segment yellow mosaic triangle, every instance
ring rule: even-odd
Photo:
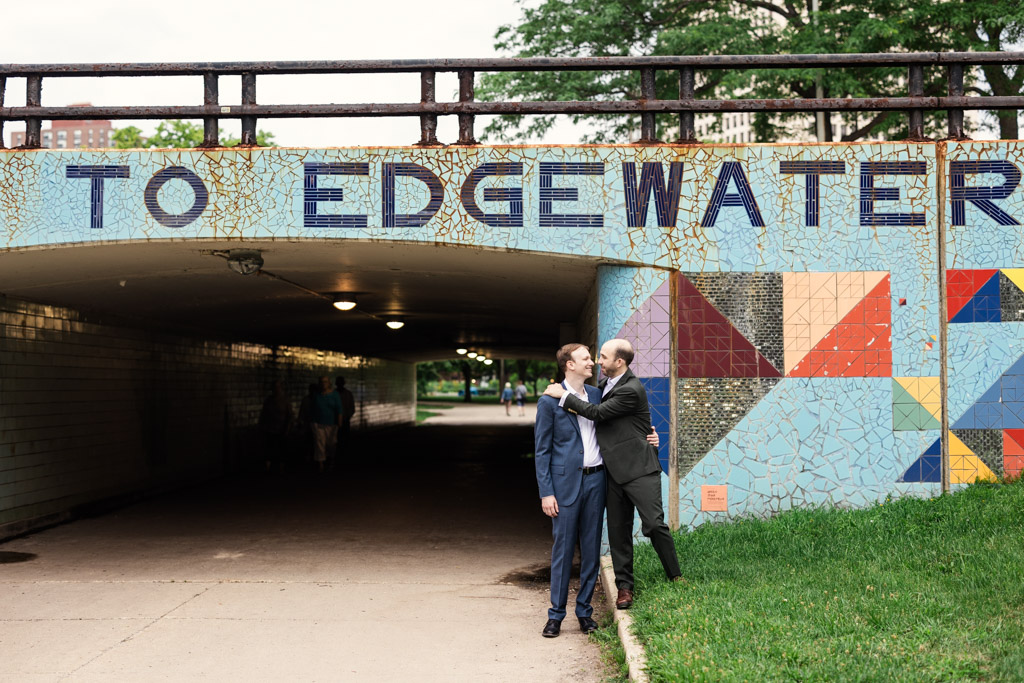
[[[1020,290],[1024,291],[1024,268],[1013,268],[1011,269],[1001,269],[1001,272],[1009,278]]]

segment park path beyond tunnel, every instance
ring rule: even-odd
[[[0,680],[64,681],[137,680],[602,680],[597,648],[570,626],[554,641],[539,637],[546,615],[550,525],[539,511],[533,467],[531,426],[425,426],[357,435],[339,467],[325,474],[243,475],[151,499],[107,514],[50,529],[0,544],[0,591],[5,609],[0,621]]]

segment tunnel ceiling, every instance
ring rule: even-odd
[[[569,257],[414,244],[301,241],[297,242],[171,242],[94,245],[0,253],[0,294],[115,317],[130,318],[143,325],[197,336],[334,350],[354,354],[413,361],[451,358],[456,347],[466,346],[495,358],[550,357],[559,342],[560,323],[575,323],[595,281],[596,261]],[[264,276],[233,273],[219,252],[241,248],[262,250]],[[341,292],[356,292],[360,304],[354,311],[341,312],[306,289],[328,295]],[[383,317],[403,314],[407,325],[396,332],[385,327]]]

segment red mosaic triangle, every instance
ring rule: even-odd
[[[890,277],[886,276],[802,359],[795,365],[788,375],[792,377],[883,377],[892,375]]]
[[[688,278],[679,274],[678,301],[678,377],[781,377],[781,373],[768,361],[696,287]]]

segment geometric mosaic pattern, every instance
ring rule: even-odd
[[[671,347],[671,295],[670,282],[667,277],[664,282],[627,320],[618,332],[617,337],[628,340],[633,344],[635,356],[629,368],[639,377],[651,377],[666,378],[670,377]]]
[[[947,306],[949,323],[965,323],[996,322],[1024,321],[1024,269],[947,269]]]
[[[635,354],[629,368],[646,388],[652,423],[662,440],[659,450],[659,461],[664,472],[668,474],[670,445],[668,438],[671,427],[671,349],[672,345],[671,322],[671,280],[660,273],[646,272],[640,269],[619,268],[602,270],[603,283],[602,310],[606,308],[604,301],[611,300],[636,302],[637,294],[638,282],[652,285],[660,280],[660,285],[638,305],[631,303],[635,307],[613,336],[629,341],[633,346]]]
[[[996,476],[992,469],[957,436],[949,431],[950,480],[950,484],[968,484],[979,480],[994,481]],[[907,483],[918,482],[941,482],[941,440],[937,439],[904,473],[898,481]]]
[[[977,456],[992,472],[999,473],[1003,471],[1003,434],[1002,430],[962,429],[952,429],[952,433],[961,441],[970,453]]]
[[[959,418],[951,425],[955,429],[1024,429],[1024,356],[1022,356]]]
[[[883,377],[892,375],[891,310],[890,279],[888,272],[844,272],[840,273],[787,273],[783,275],[785,362],[786,377]]]
[[[771,391],[781,378],[678,378],[677,448],[679,476],[684,477]]]
[[[1022,470],[1024,470],[1024,429],[1009,429],[1003,431],[1003,464],[1004,476],[1011,477],[1016,477],[1021,475]]]
[[[687,276],[680,274],[678,280],[678,338],[677,373],[679,377],[778,377],[782,374],[729,319],[701,291]],[[758,296],[757,288],[752,286],[741,292],[741,299],[730,304],[735,314],[753,307],[756,312],[746,316],[745,322],[750,334],[768,341],[771,330],[763,331],[757,329],[758,321],[778,329],[778,317],[771,314],[779,309]],[[724,289],[713,285],[726,281],[725,277],[712,275],[699,278],[706,290]],[[780,340],[773,340],[777,346]]]
[[[938,377],[893,377],[892,382],[893,410],[893,431],[905,431],[935,429],[941,429],[941,397]]]
[[[701,295],[738,330],[769,363],[781,373],[783,368],[782,273],[729,272],[708,274],[700,273],[686,273],[685,277],[694,285]]]

